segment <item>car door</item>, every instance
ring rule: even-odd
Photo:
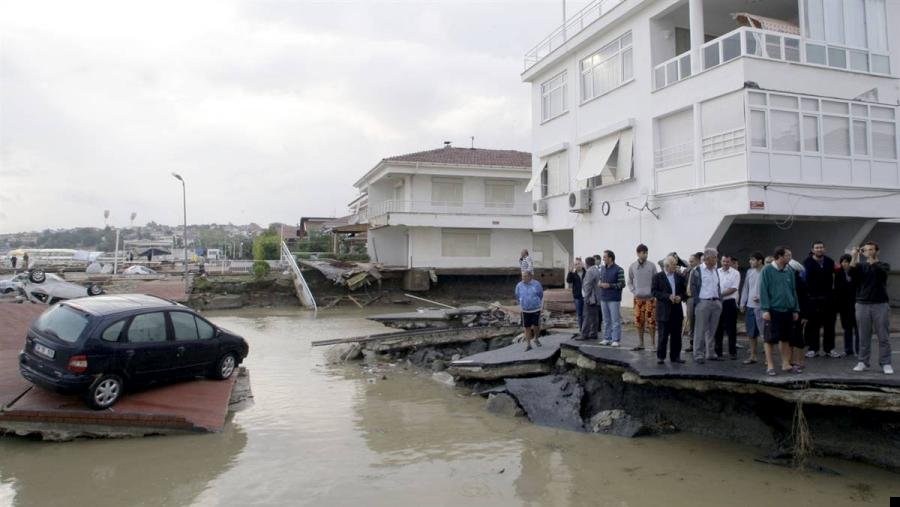
[[[183,311],[169,311],[169,316],[174,335],[176,351],[176,360],[179,365],[179,371],[186,374],[196,374],[205,373],[211,363],[217,359],[218,349],[218,342],[215,338],[215,331],[208,328],[212,327],[201,319],[197,318],[191,313]]]
[[[125,368],[129,375],[140,381],[152,381],[163,380],[168,377],[177,366],[174,344],[169,338],[168,327],[166,321],[165,312],[151,312],[133,316],[125,334],[125,345],[122,349],[125,356]]]

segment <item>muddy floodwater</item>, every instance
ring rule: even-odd
[[[566,432],[534,426],[525,420],[504,418],[485,412],[483,399],[429,380],[431,375],[398,369],[384,379],[367,372],[358,364],[328,365],[324,348],[310,348],[310,341],[383,331],[383,327],[346,310],[319,312],[317,317],[296,310],[209,313],[213,321],[248,338],[252,350],[248,361],[256,406],[232,416],[221,434],[47,443],[0,437],[0,505],[44,506],[204,505],[421,505],[609,505],[614,506],[887,505],[889,496],[900,496],[900,474],[846,461],[816,460],[841,475],[800,472],[755,462],[758,450],[735,443],[708,440],[686,434],[634,439]]]

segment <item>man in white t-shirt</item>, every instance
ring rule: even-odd
[[[715,350],[718,357],[723,359],[723,335],[727,333],[728,337],[728,358],[732,360],[737,359],[737,329],[738,303],[741,276],[738,270],[733,267],[733,256],[723,255],[720,268],[718,269],[720,286],[722,297],[722,310],[715,335]]]

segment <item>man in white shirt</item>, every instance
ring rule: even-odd
[[[760,309],[760,301],[759,286],[760,274],[764,265],[764,256],[759,252],[753,252],[749,260],[750,267],[747,271],[746,278],[741,294],[740,307],[742,312],[746,312],[745,322],[751,349],[749,358],[743,361],[743,364],[754,364],[758,362],[757,342],[764,329],[764,323]]]
[[[720,359],[724,357],[723,352],[723,335],[727,333],[728,337],[728,358],[732,360],[737,359],[737,326],[738,302],[741,277],[739,271],[733,267],[733,257],[728,255],[722,255],[722,267],[718,269],[722,298],[722,311],[715,334],[715,348],[716,354]]]
[[[694,306],[695,328],[693,349],[695,362],[702,365],[707,359],[714,360],[719,359],[714,350],[713,336],[717,327],[722,308],[719,273],[716,268],[718,263],[718,253],[715,249],[709,248],[704,251],[702,264],[695,268],[694,274],[691,278],[691,291],[693,295],[691,301]]]

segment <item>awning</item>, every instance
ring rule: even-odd
[[[617,132],[581,146],[580,153],[579,169],[575,179],[581,181],[598,176],[605,168],[612,153],[619,141],[621,132]]]
[[[525,192],[531,192],[540,179],[541,171],[536,172],[529,181],[525,188]],[[543,168],[547,168],[547,164],[545,164]]]
[[[799,26],[789,21],[761,16],[754,14],[743,12],[733,13],[731,15],[741,26],[748,26],[761,29],[796,35],[800,34]]]
[[[623,180],[631,178],[632,174],[633,140],[633,129],[630,128],[619,132],[619,140],[618,161],[615,176],[617,180]]]

